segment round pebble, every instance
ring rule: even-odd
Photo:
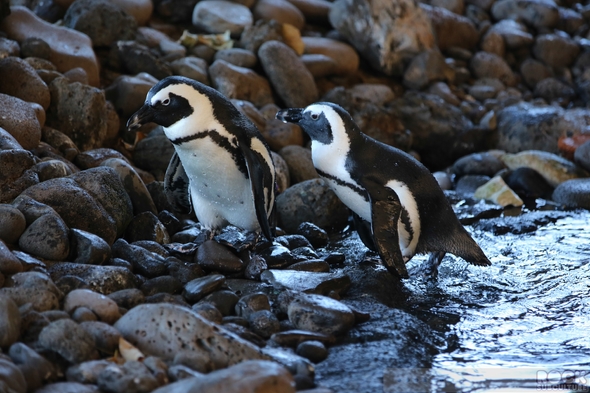
[[[305,341],[299,344],[296,349],[296,353],[301,356],[308,359],[314,363],[318,363],[326,359],[328,355],[328,351],[323,343],[319,341],[312,341]]]

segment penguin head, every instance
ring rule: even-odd
[[[348,123],[353,121],[349,114],[341,107],[335,104],[326,102],[318,102],[303,108],[290,108],[279,111],[276,115],[276,119],[286,122],[297,124],[309,135],[313,142],[318,142],[325,145],[342,140],[349,139],[347,128]]]
[[[127,123],[127,129],[132,130],[150,122],[163,126],[168,137],[172,139],[184,136],[183,134],[194,132],[194,125],[201,125],[197,128],[207,128],[208,123],[215,120],[212,103],[209,97],[211,88],[188,78],[176,76],[172,76],[162,80],[151,88],[142,107],[132,115]]]

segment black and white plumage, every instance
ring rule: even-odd
[[[362,133],[349,114],[337,104],[319,102],[304,108],[293,108],[279,111],[276,117],[280,120],[297,124],[310,136],[313,163],[320,176],[325,179],[336,194],[353,212],[356,228],[365,245],[377,252],[390,272],[405,278],[409,276],[404,264],[417,253],[432,252],[430,263],[436,268],[447,252],[457,255],[474,265],[486,266],[492,264],[460,223],[441,189],[429,170],[409,154],[371,138]]]
[[[251,231],[261,231],[269,241],[274,235],[275,171],[270,151],[257,127],[219,92],[203,84],[184,77],[175,76],[165,78],[150,89],[144,104],[127,122],[128,129],[135,129],[148,122],[153,122],[162,126],[167,137],[174,145],[175,151],[165,176],[165,188],[169,198],[179,210],[186,212],[192,208],[199,221],[206,227],[215,230],[229,224]]]

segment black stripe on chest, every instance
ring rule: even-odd
[[[205,130],[207,131],[200,132],[190,135],[174,139],[170,139],[171,143],[177,146],[196,140],[209,137],[217,145],[230,153],[236,165],[240,171],[247,178],[249,177],[244,157],[240,153],[239,148],[231,144],[228,138],[224,137],[215,130]]]
[[[369,198],[367,194],[366,190],[354,184],[345,181],[335,176],[331,175],[316,168],[316,170],[320,176],[333,181],[340,186],[346,187],[350,189],[354,192],[360,195],[365,201],[369,202]]]

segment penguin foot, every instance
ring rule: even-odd
[[[445,252],[432,252],[429,256],[428,260],[423,263],[412,270],[412,275],[418,275],[424,277],[429,281],[436,281],[438,277],[438,268],[446,254]]]

